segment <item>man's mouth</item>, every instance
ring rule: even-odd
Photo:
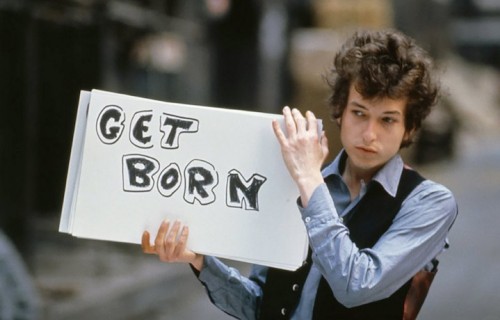
[[[363,152],[367,153],[371,153],[373,154],[377,152],[375,148],[362,146],[359,146],[355,148]]]

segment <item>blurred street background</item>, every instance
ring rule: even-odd
[[[500,189],[500,0],[490,0],[127,0],[0,0],[0,320],[9,319],[9,301],[15,301],[24,312],[17,319],[231,319],[211,305],[203,289],[186,265],[164,265],[154,257],[143,255],[139,246],[78,239],[57,232],[64,191],[79,92],[93,88],[166,101],[275,113],[285,105],[313,111],[323,119],[333,157],[340,148],[336,126],[329,121],[326,103],[328,88],[323,78],[340,43],[356,29],[394,27],[411,35],[436,58],[440,69],[444,94],[441,102],[426,121],[417,142],[403,153],[406,161],[430,178],[444,184],[454,192],[459,205],[459,216],[450,234],[451,249],[441,257],[441,267],[418,319],[431,320],[500,320],[500,276],[496,270],[500,260],[498,198]],[[249,271],[249,265],[229,262],[244,273]]]

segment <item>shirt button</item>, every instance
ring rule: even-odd
[[[292,290],[295,292],[297,292],[299,290],[300,286],[297,284],[295,284],[292,286]]]
[[[344,221],[343,217],[340,217],[339,220],[342,224]]]
[[[312,220],[311,219],[310,217],[306,217],[305,220],[306,223],[308,223]]]
[[[282,308],[281,310],[281,314],[284,316],[285,316],[287,312],[286,308]]]

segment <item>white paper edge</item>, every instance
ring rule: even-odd
[[[290,264],[257,259],[243,258],[238,256],[222,255],[209,252],[197,252],[200,254],[211,256],[216,256],[217,258],[226,259],[234,261],[238,261],[246,263],[255,264],[270,267],[281,269],[289,271],[294,271],[301,267],[306,260],[309,246],[307,237],[306,236],[302,260],[303,261],[298,261],[297,264],[290,263]]]
[[[80,94],[73,138],[67,176],[60,222],[59,228],[59,232],[71,233],[71,229],[74,204],[74,199],[76,199],[77,190],[76,190],[78,183],[82,157],[83,143],[85,132],[87,114],[87,110],[90,102],[91,94],[90,92],[81,90]]]

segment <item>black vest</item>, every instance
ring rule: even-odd
[[[404,200],[415,187],[424,180],[417,172],[405,168],[402,174],[397,193],[394,198],[385,192],[382,186],[376,182],[371,182],[365,195],[349,214],[350,218],[346,224],[349,230],[351,239],[360,249],[372,247],[391,225]],[[404,285],[388,298],[352,308],[346,308],[336,300],[326,280],[322,278],[319,285],[313,312],[313,319],[338,319],[343,320],[350,319],[381,319],[388,320],[395,319],[402,320],[404,302],[411,280]],[[270,268],[267,273],[259,319],[263,320],[288,319],[298,304],[303,285],[308,274],[312,263],[309,251],[308,258],[303,266],[293,272]]]

